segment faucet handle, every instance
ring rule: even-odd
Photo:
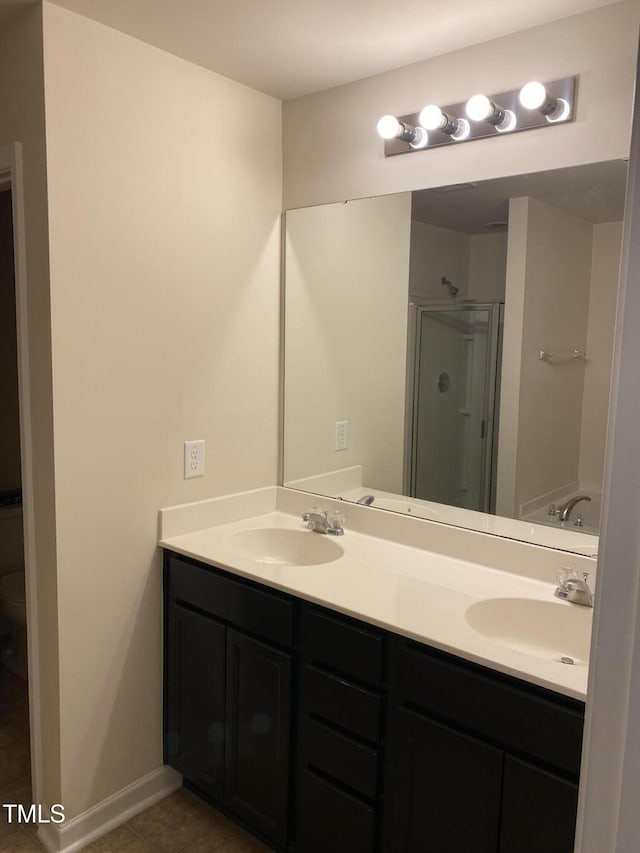
[[[335,509],[329,513],[328,518],[329,523],[330,527],[336,530],[343,529],[345,521],[345,516],[340,509]]]
[[[313,528],[314,520],[317,521],[319,517],[326,521],[327,517],[327,513],[318,506],[312,506],[309,510],[302,515],[302,520],[307,524],[309,528]]]
[[[558,571],[556,579],[559,587],[564,588],[570,579],[576,579],[577,575],[575,571],[569,567],[563,567]]]

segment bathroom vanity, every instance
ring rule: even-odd
[[[264,506],[240,510],[221,501],[212,526],[202,516],[186,523],[182,507],[163,527],[165,594],[165,761],[177,769],[189,787],[245,825],[278,851],[436,851],[440,853],[572,853],[586,684],[586,661],[573,646],[574,666],[559,663],[554,643],[567,644],[588,625],[588,609],[553,600],[553,584],[427,551],[399,542],[399,527],[416,520],[390,519],[390,540],[355,531],[379,517],[363,508],[348,508],[352,526],[339,540],[306,530],[299,516]],[[514,602],[526,624],[531,605],[554,633],[553,614],[566,617],[569,630],[545,641],[489,638],[465,621],[488,601]],[[417,534],[437,541],[448,529],[418,521]],[[506,548],[533,548],[519,543],[500,543]],[[283,502],[296,500],[277,489]],[[499,622],[500,609],[489,610]]]

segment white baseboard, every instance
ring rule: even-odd
[[[67,822],[60,824],[41,824],[38,830],[38,839],[49,853],[75,853],[96,839],[123,824],[129,819],[167,796],[182,785],[182,776],[167,765],[151,772],[90,809]]]

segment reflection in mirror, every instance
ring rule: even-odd
[[[547,172],[289,211],[286,215],[284,485],[316,493],[577,552],[596,554],[626,174],[626,163],[616,161]]]

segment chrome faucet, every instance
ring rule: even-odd
[[[559,518],[559,522],[565,522],[569,520],[571,512],[578,503],[582,501],[591,502],[591,497],[584,495],[579,495],[572,498],[565,503],[555,509],[555,513]]]
[[[369,506],[373,503],[375,499],[374,495],[365,495],[358,499],[356,503],[359,504]]]
[[[593,607],[594,595],[588,584],[589,573],[585,572],[582,573],[582,580],[576,577],[574,572],[568,568],[564,568],[558,573],[557,580],[558,585],[554,593],[555,597],[580,605],[589,607]]]
[[[344,534],[344,516],[340,510],[335,510],[329,513],[317,507],[312,507],[310,510],[302,515],[302,520],[307,523],[307,527],[313,531],[318,533],[339,536]]]

